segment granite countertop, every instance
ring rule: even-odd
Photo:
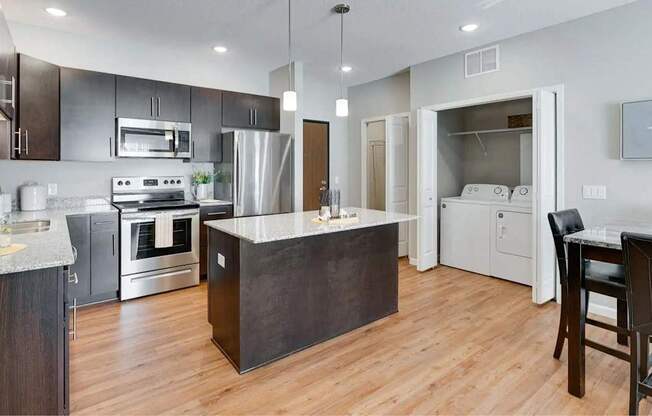
[[[357,213],[360,221],[354,224],[340,225],[319,224],[311,221],[318,216],[318,211],[311,211],[262,216],[237,218],[209,221],[204,222],[207,226],[245,240],[255,244],[310,236],[370,227],[415,220],[417,216],[359,208],[343,208],[349,213]]]
[[[621,232],[628,232],[652,235],[652,224],[606,224],[608,225],[590,227],[582,231],[565,236],[564,241],[567,243],[575,243],[621,250]]]
[[[27,212],[18,211],[10,213],[9,222],[29,221],[49,219],[51,223],[48,231],[34,233],[11,235],[11,243],[27,244],[24,250],[10,255],[0,256],[0,276],[7,274],[40,269],[70,265],[74,263],[74,258],[67,225],[66,219],[67,215],[119,212],[111,205],[107,203],[94,205],[49,209],[41,211]]]

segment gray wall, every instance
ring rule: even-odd
[[[649,71],[652,66],[652,48],[648,47],[652,35],[652,1],[640,1],[633,4],[500,42],[501,50],[501,71],[465,80],[463,72],[463,54],[458,54],[416,65],[411,68],[411,109],[471,98],[558,84],[565,85],[565,194],[567,207],[578,207],[588,224],[619,220],[652,220],[652,161],[619,161],[619,103],[623,101],[652,98],[652,84]],[[607,200],[582,200],[582,184],[601,184],[607,186]]]
[[[361,185],[360,181],[361,175],[361,120],[365,118],[377,117],[397,113],[408,112],[410,108],[410,72],[404,72],[394,76],[348,88],[349,107],[350,113],[348,120],[348,143],[346,149],[349,161],[349,205],[356,206],[361,206],[361,197],[360,193]]]

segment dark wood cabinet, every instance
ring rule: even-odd
[[[203,223],[206,221],[233,218],[233,205],[220,205],[218,206],[204,206],[200,207],[200,276],[205,277],[207,273],[208,245],[208,227]]]
[[[116,76],[116,117],[186,122],[190,122],[190,90],[189,86],[123,76]]]
[[[195,87],[191,87],[191,116],[192,130],[193,152],[193,161],[200,162],[218,162],[220,155],[220,140],[222,124],[222,92],[219,90]]]
[[[90,161],[109,161],[113,159],[115,154],[115,85],[116,79],[115,75],[69,68],[60,68],[61,140],[61,160]]]
[[[59,95],[60,75],[58,66],[21,54],[18,57],[18,92],[17,129],[14,140],[15,144],[14,158],[25,160],[59,160],[60,152],[60,116]]]
[[[69,346],[66,283],[67,273],[61,267],[10,274],[0,277],[0,369],[0,414],[69,414],[69,399],[68,350]]]
[[[280,101],[278,98],[231,92],[223,91],[222,118],[222,122],[223,126],[237,128],[250,128],[268,130],[280,130]]]
[[[17,54],[7,24],[1,9],[0,11],[0,109],[9,120],[13,119],[16,111],[16,103]]]
[[[115,298],[119,285],[119,278],[118,261],[119,257],[118,246],[118,216],[116,212],[109,214],[94,214],[90,216],[90,221],[91,231],[90,235],[91,245],[91,296],[97,297],[107,294]]]
[[[77,215],[67,217],[68,228],[72,245],[76,248],[77,256],[76,263],[70,267],[71,273],[76,273],[77,283],[69,282],[69,298],[74,299],[77,306],[117,298],[119,287],[118,217],[117,213],[109,213],[105,214]]]

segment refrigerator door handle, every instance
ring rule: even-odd
[[[239,143],[237,133],[234,133],[233,138],[234,163],[233,164],[233,207],[234,217],[237,217],[241,215],[240,197],[239,180],[239,171],[240,167],[239,158]]]

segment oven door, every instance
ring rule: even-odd
[[[148,120],[119,118],[117,124],[117,157],[157,158],[191,158],[192,154],[191,143],[191,123],[182,123]]]
[[[122,214],[121,219],[121,275],[126,275],[179,266],[194,264],[199,262],[199,214],[198,210],[173,211],[173,246],[164,248],[155,248],[155,213],[149,212],[145,213],[141,212]]]

